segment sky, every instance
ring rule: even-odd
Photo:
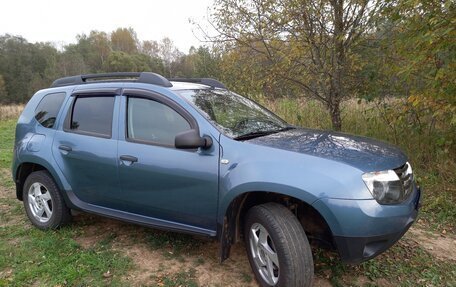
[[[119,27],[132,27],[136,32],[140,40],[160,40],[167,35],[180,51],[187,52],[191,46],[198,46],[202,44],[198,39],[202,34],[193,24],[189,23],[189,18],[207,27],[208,7],[212,5],[213,0],[148,0],[110,0],[79,0],[75,1],[55,0],[12,0],[10,1],[2,1],[2,15],[0,19],[0,35],[6,34],[19,35],[31,42],[53,42],[57,47],[76,42],[76,35],[83,33],[87,34],[92,30],[111,32]]]

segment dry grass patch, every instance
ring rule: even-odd
[[[82,213],[74,216],[74,225],[81,227],[81,231],[75,239],[80,245],[87,249],[93,248],[100,245],[110,246],[113,250],[120,252],[132,259],[135,268],[124,277],[125,281],[131,286],[173,286],[173,284],[184,284],[181,286],[257,286],[250,268],[243,244],[238,244],[233,247],[231,257],[222,264],[219,263],[218,254],[219,244],[215,241],[205,237],[195,236],[166,232]]]
[[[24,105],[0,105],[0,120],[17,119],[24,108]]]

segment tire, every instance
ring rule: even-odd
[[[47,171],[42,170],[31,173],[27,178],[24,184],[23,193],[23,201],[26,213],[32,224],[38,228],[43,230],[52,229],[56,229],[63,226],[71,221],[71,215],[70,210],[66,205],[57,185],[51,176]]]
[[[304,287],[312,285],[314,270],[313,259],[309,243],[305,233],[297,218],[285,207],[276,203],[268,203],[252,207],[247,213],[244,228],[244,237],[249,261],[258,283],[262,286]]]

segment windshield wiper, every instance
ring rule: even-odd
[[[258,131],[251,132],[238,136],[233,139],[238,140],[245,140],[263,136],[274,134],[279,132],[286,131],[291,129],[295,129],[295,127],[291,126],[286,126],[286,127],[279,129],[274,130]]]

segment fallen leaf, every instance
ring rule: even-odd
[[[106,278],[108,278],[112,276],[112,275],[109,270],[107,272],[103,273],[103,277]]]

